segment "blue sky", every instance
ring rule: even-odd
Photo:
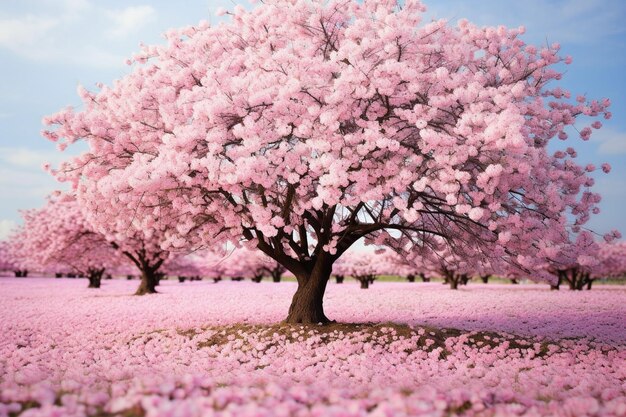
[[[182,0],[178,1],[114,0],[15,0],[0,2],[0,145],[0,239],[6,236],[11,227],[20,222],[18,210],[41,206],[47,193],[61,187],[40,168],[45,161],[55,164],[68,156],[68,151],[62,154],[40,136],[42,116],[55,112],[67,105],[79,105],[76,87],[80,84],[93,89],[96,82],[109,83],[130,71],[123,61],[138,50],[138,43],[161,43],[161,34],[168,28],[194,24],[203,19],[216,22],[215,11],[220,7],[233,8],[235,3],[228,0]],[[578,150],[580,163],[611,163],[613,170],[609,175],[598,175],[595,190],[603,194],[602,213],[590,221],[591,228],[601,233],[616,228],[626,235],[626,217],[622,213],[626,206],[626,24],[626,2],[619,0],[527,0],[523,2],[503,0],[433,0],[425,2],[429,9],[428,18],[446,18],[453,22],[463,17],[480,25],[526,26],[524,38],[528,43],[540,44],[560,42],[563,54],[575,58],[560,85],[571,90],[573,94],[585,93],[592,98],[610,97],[612,101],[613,118],[585,144],[578,139],[556,145],[572,144]]]

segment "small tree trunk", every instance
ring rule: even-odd
[[[157,293],[156,288],[157,278],[154,270],[150,268],[146,268],[142,271],[141,282],[135,294],[135,295],[139,295],[152,294]]]
[[[510,281],[511,279],[511,284],[518,285],[519,283],[519,281],[515,278],[511,278]]]
[[[127,275],[126,278],[128,280],[133,280],[133,275]]]
[[[461,274],[460,277],[460,283],[463,285],[467,285],[470,279],[471,278],[467,275],[469,274]]]
[[[220,277],[214,277],[213,280],[214,283],[217,283],[221,281],[223,279]]]
[[[462,279],[462,275],[461,274],[457,274],[452,271],[448,270],[444,270],[444,283],[446,283],[450,285],[450,289],[457,290],[458,288],[459,283]]]
[[[563,271],[559,270],[557,270],[556,273],[557,277],[557,281],[556,284],[550,284],[550,289],[554,291],[556,291],[560,290],[560,286],[563,280]]]
[[[61,273],[55,273],[55,278],[62,278],[63,276],[63,274]]]
[[[587,290],[591,290],[592,288],[592,284],[594,280],[595,279],[588,279],[587,284]]]
[[[332,264],[325,264],[319,261],[308,276],[297,276],[298,284],[297,290],[293,297],[285,323],[294,324],[325,324],[331,321],[325,316],[323,308],[323,298],[328,280],[329,280],[332,269]]]
[[[415,282],[415,275],[411,274],[410,274],[406,276],[407,281],[411,283]]]
[[[369,287],[369,280],[365,278],[361,279],[359,279],[360,283],[360,288],[363,289],[368,289]]]
[[[256,283],[261,283],[262,279],[263,279],[263,275],[256,275],[252,277],[251,280]]]
[[[487,274],[488,275],[481,275],[480,277],[483,283],[487,284],[491,275]]]
[[[100,288],[101,284],[101,280],[104,272],[104,269],[94,269],[88,271],[88,275],[89,283],[88,288]]]
[[[344,282],[344,278],[346,278],[342,275],[336,275],[335,277],[337,285],[338,284],[342,284]]]
[[[184,283],[186,281],[186,277],[184,276],[179,276],[178,279],[179,283]]]
[[[423,273],[421,273],[419,274],[423,282],[430,282],[430,277],[428,277]]]

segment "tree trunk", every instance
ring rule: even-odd
[[[519,281],[515,278],[511,278],[510,281],[511,279],[511,284],[518,285],[519,283]]]
[[[445,278],[444,283],[448,283],[450,285],[450,289],[455,290],[459,289],[458,288],[459,283],[462,279],[462,275],[454,273],[454,272],[449,270],[445,270],[444,272],[444,276]]]
[[[152,294],[157,293],[156,289],[157,279],[155,271],[150,268],[145,268],[142,272],[141,278],[141,282],[135,294],[135,295],[139,295]]]
[[[360,283],[360,288],[363,289],[368,289],[369,287],[369,280],[367,279],[359,279]]]
[[[470,279],[471,278],[467,275],[469,274],[461,274],[459,278],[462,285],[467,285]]]
[[[491,275],[481,275],[480,277],[483,283],[487,284]]]
[[[179,283],[184,283],[186,281],[186,277],[184,276],[179,276],[178,279]]]
[[[337,285],[338,284],[340,284],[344,282],[344,276],[342,275],[336,275],[335,277]]]
[[[556,271],[557,279],[557,283],[553,285],[551,283],[550,288],[552,290],[556,290],[556,291],[560,290],[560,286],[564,278],[564,271],[558,270]]]
[[[588,279],[587,284],[587,290],[591,290],[592,288],[592,284],[594,280],[595,279]]]
[[[271,271],[272,281],[275,283],[280,283],[282,278],[282,271],[277,268]]]
[[[406,276],[407,281],[412,283],[415,282],[415,275],[411,274],[410,274]]]
[[[63,274],[61,273],[55,273],[55,278],[62,278],[63,276]]]
[[[294,324],[325,324],[331,321],[325,316],[323,308],[323,298],[328,280],[330,279],[332,268],[332,264],[325,265],[323,262],[318,262],[308,276],[297,276],[298,283],[298,287],[293,297],[285,323]]]
[[[263,278],[263,275],[256,275],[252,277],[251,280],[256,283],[261,283]]]
[[[430,282],[430,277],[428,277],[423,273],[421,273],[419,274],[423,282]]]
[[[95,269],[93,270],[89,270],[88,273],[88,277],[89,283],[88,288],[100,288],[101,284],[101,280],[104,272],[104,269]]]

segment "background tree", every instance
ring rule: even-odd
[[[609,278],[616,279],[626,279],[626,242],[622,241],[607,243],[606,242],[600,243],[598,255],[599,261],[597,265],[593,268],[592,278],[595,279]],[[591,285],[592,281],[590,281],[589,288]]]
[[[168,45],[146,47],[135,58],[132,73],[96,93],[81,89],[83,110],[66,109],[44,120],[54,128],[44,134],[64,146],[81,138],[88,142],[89,152],[62,165],[56,172],[58,179],[72,181],[94,224],[108,236],[136,232],[150,235],[165,248],[208,247],[217,238],[237,243],[243,238],[292,272],[299,283],[286,320],[291,323],[325,323],[323,295],[335,261],[360,238],[399,249],[429,248],[437,237],[447,240],[453,253],[459,247],[481,247],[497,256],[507,253],[533,257],[537,237],[552,234],[553,226],[570,215],[576,228],[585,223],[600,197],[582,188],[592,181],[567,152],[550,156],[545,148],[552,138],[564,139],[580,115],[609,118],[608,100],[569,100],[571,93],[548,85],[562,76],[553,66],[571,59],[559,57],[557,44],[540,48],[527,45],[518,37],[524,30],[475,26],[463,19],[456,27],[442,20],[421,24],[424,8],[419,1],[346,0],[342,2],[267,0],[251,11],[236,7],[230,22],[211,27],[207,23],[167,32]],[[589,139],[591,127],[578,126],[583,139]]]
[[[600,246],[594,239],[592,233],[584,231],[557,245],[546,245],[544,250],[548,259],[546,265],[547,271],[556,277],[556,283],[552,282],[552,289],[559,289],[562,282],[566,282],[571,290],[582,290],[586,288],[590,289],[592,281],[596,278],[591,274],[595,267],[599,264],[600,260],[599,256]]]
[[[9,271],[13,272],[15,270],[15,266],[12,260],[9,247],[9,243],[6,241],[0,241],[0,271]]]
[[[188,279],[192,280],[199,279],[203,276],[203,271],[200,263],[200,259],[194,254],[182,254],[171,256],[163,265],[160,271],[169,276],[174,276],[178,277],[179,281],[183,282]]]
[[[41,270],[64,268],[79,276],[86,276],[89,281],[89,288],[99,288],[103,274],[107,268],[115,266],[119,261],[120,255],[102,235],[93,231],[85,219],[76,201],[66,196],[55,198],[50,198],[45,206],[39,209],[23,210],[22,215],[24,221],[20,233],[20,238],[24,250],[29,253],[30,261],[37,264]]]

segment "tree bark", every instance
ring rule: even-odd
[[[564,271],[558,270],[556,271],[557,279],[557,283],[553,285],[551,283],[550,288],[550,289],[556,291],[560,290],[560,286],[564,278]]]
[[[88,271],[88,277],[89,283],[88,288],[100,288],[101,284],[102,277],[104,273],[105,269],[94,269]]]
[[[415,275],[411,274],[410,274],[406,276],[407,281],[412,283],[415,282]]]
[[[487,284],[491,275],[481,275],[480,277],[483,283]]]
[[[369,280],[367,279],[360,279],[360,288],[363,289],[368,289],[369,287]]]
[[[587,284],[587,290],[591,290],[592,288],[592,284],[594,280],[595,279],[588,279]]]
[[[462,279],[462,275],[446,269],[446,270],[442,271],[444,272],[444,283],[448,283],[450,285],[450,289],[457,290],[458,288],[459,283]]]
[[[336,275],[335,277],[337,285],[338,284],[342,284],[344,281],[344,276],[342,275]]]
[[[146,268],[142,270],[141,282],[138,288],[135,293],[135,295],[139,295],[152,294],[157,293],[156,289],[157,279],[155,272],[152,268]]]
[[[282,268],[275,268],[271,270],[271,274],[272,280],[274,283],[280,283],[282,279],[282,277],[283,271],[280,269]]]
[[[317,262],[311,273],[308,275],[296,276],[298,283],[298,287],[293,297],[291,305],[285,322],[292,324],[325,324],[331,322],[324,313],[323,304],[323,298],[328,280],[330,279],[332,268],[332,263],[327,265],[323,262]]]
[[[422,280],[422,282],[430,282],[430,277],[428,277],[423,273],[421,273],[419,274]]]

